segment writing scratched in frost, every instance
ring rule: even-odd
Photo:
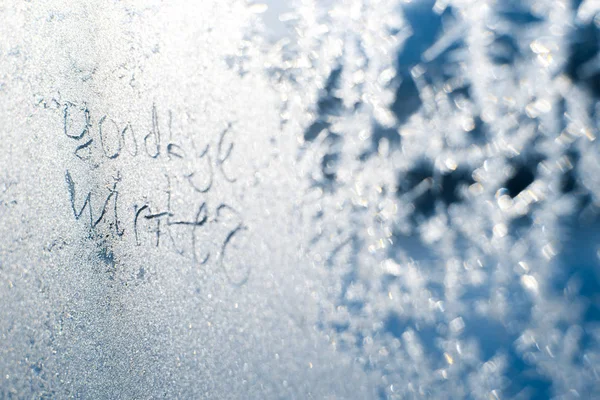
[[[202,265],[213,260],[221,265],[229,281],[235,284],[244,284],[248,278],[251,268],[244,266],[232,269],[225,260],[230,251],[248,229],[241,214],[235,207],[223,201],[210,204],[207,197],[217,182],[232,185],[237,179],[227,168],[235,147],[231,123],[222,129],[214,141],[200,147],[188,136],[187,146],[173,137],[173,115],[171,111],[167,111],[166,132],[162,129],[158,108],[154,104],[149,113],[151,121],[146,134],[138,137],[133,125],[128,122],[121,125],[105,114],[96,120],[86,104],[78,105],[71,102],[60,103],[54,100],[55,109],[60,111],[63,134],[73,142],[73,156],[93,170],[102,164],[116,162],[122,157],[143,158],[145,163],[175,163],[187,160],[187,169],[177,173],[164,171],[160,173],[161,188],[150,195],[140,195],[139,199],[129,206],[122,204],[120,196],[124,190],[132,191],[132,187],[123,188],[124,172],[118,168],[112,178],[112,184],[99,186],[86,192],[80,190],[72,171],[65,170],[65,178],[71,210],[76,220],[84,221],[93,232],[103,222],[107,223],[111,233],[116,239],[131,235],[137,246],[145,244],[167,248]],[[183,194],[184,201],[172,201],[179,194]]]

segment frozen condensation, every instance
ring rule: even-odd
[[[593,0],[330,0],[161,2],[136,0],[87,2],[55,0],[0,4],[0,341],[0,398],[140,398],[571,399],[600,397],[600,157],[598,145],[600,114],[600,4]]]

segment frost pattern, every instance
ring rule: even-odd
[[[599,227],[600,9],[596,0],[349,0],[245,1],[48,0],[0,5],[0,329],[0,398],[390,398],[562,399],[599,397],[600,329]],[[280,9],[277,40],[266,26]]]
[[[358,364],[375,377],[381,398],[591,398],[600,394],[597,366],[600,359],[598,245],[599,167],[598,160],[600,7],[593,1],[360,1],[305,1],[297,2],[296,13],[287,17],[295,33],[266,50],[267,72],[280,93],[282,130],[298,138],[297,164],[304,194],[297,210],[308,268],[317,270],[321,280],[312,287],[319,304],[319,327],[335,349],[352,354]]]

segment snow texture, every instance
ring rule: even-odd
[[[596,0],[290,0],[285,2],[100,0],[96,2],[48,1],[0,2],[0,398],[86,398],[568,399],[600,397],[600,3]]]

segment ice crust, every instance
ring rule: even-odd
[[[600,315],[600,165],[597,140],[600,117],[600,5],[595,1],[339,0],[266,3],[239,1],[100,1],[91,3],[55,0],[0,5],[0,398],[305,398],[567,399],[600,397]]]

